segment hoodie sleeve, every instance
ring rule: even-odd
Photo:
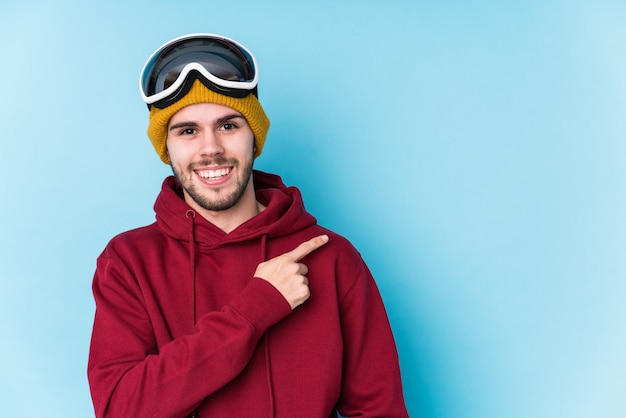
[[[161,347],[157,346],[152,324],[143,304],[141,290],[131,273],[113,258],[102,255],[99,259],[93,282],[93,290],[96,308],[88,366],[88,376],[96,417],[181,417],[191,413],[201,402],[237,376],[249,361],[260,338],[269,327],[291,313],[291,309],[279,292],[264,280],[254,278],[233,301],[218,311],[208,313],[198,319],[194,332],[173,340]]]
[[[370,271],[357,253],[354,257],[346,257],[351,260],[342,262],[340,274],[352,278],[342,290],[340,305],[341,318],[344,341],[344,371],[341,397],[338,404],[338,409],[342,416],[351,417],[377,417],[400,418],[408,417],[403,394],[397,350],[388,319],[380,294]]]

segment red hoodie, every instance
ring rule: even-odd
[[[96,417],[213,417],[254,417],[323,418],[340,414],[347,417],[406,417],[397,354],[389,323],[376,285],[359,254],[347,240],[317,225],[315,218],[305,211],[298,189],[285,186],[278,176],[254,171],[257,199],[268,208],[227,234],[193,212],[183,199],[180,186],[175,178],[168,176],[155,203],[156,223],[120,234],[112,239],[98,259],[93,285],[96,309],[88,367],[88,375]],[[293,311],[279,292],[265,280],[252,277],[259,263],[294,249],[300,243],[324,233],[330,235],[329,243],[301,260],[307,267],[311,298]]]

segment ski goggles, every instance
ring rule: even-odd
[[[157,49],[146,62],[140,75],[140,90],[142,98],[149,106],[164,108],[176,102],[187,93],[196,79],[200,80],[210,90],[231,97],[242,98],[251,93],[257,95],[258,74],[256,60],[250,51],[234,40],[221,36],[209,34],[191,34],[174,39]]]

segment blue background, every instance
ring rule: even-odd
[[[0,5],[0,119],[1,139],[0,190],[0,417],[93,417],[85,370],[94,307],[90,287],[96,257],[114,234],[153,221],[152,203],[169,168],[159,161],[145,134],[148,113],[138,94],[138,72],[151,52],[171,38],[190,32],[212,32],[234,37],[255,52],[261,69],[260,98],[273,124],[257,168],[281,174],[286,183],[300,186],[308,208],[323,224],[348,237],[362,253],[378,281],[397,341],[410,416],[431,418],[626,417],[626,239],[626,141],[626,2],[616,0],[472,1],[253,1],[23,1]]]

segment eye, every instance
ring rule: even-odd
[[[222,129],[225,130],[232,130],[237,128],[237,126],[236,124],[231,122],[227,122],[222,125]]]
[[[180,136],[185,136],[194,135],[196,132],[196,130],[192,128],[186,128],[179,131],[179,133]]]

